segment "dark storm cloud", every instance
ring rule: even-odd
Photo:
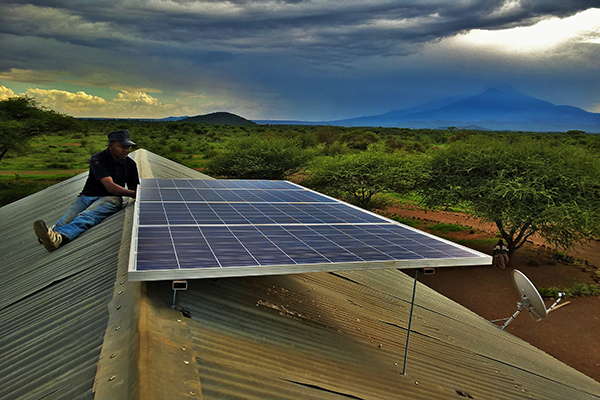
[[[405,55],[419,51],[420,44],[476,28],[496,29],[530,25],[550,16],[565,17],[597,5],[597,1],[461,1],[379,1],[373,2],[351,1],[235,1],[226,2],[210,1],[201,2],[179,1],[39,1],[2,1],[1,30],[4,34],[47,37],[76,44],[102,48],[116,48],[133,46],[139,51],[158,52],[162,46],[168,46],[172,56],[179,56],[172,50],[177,48],[185,59],[191,52],[202,50],[218,52],[267,54],[272,53],[323,61],[350,62],[360,57]],[[31,6],[29,19],[13,18],[15,10],[23,10],[27,5]],[[89,31],[82,34],[88,24]]]

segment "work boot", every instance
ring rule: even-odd
[[[38,238],[45,247],[47,251],[51,252],[55,250],[60,247],[63,242],[63,236],[59,233],[51,229],[49,229],[43,220],[38,220],[34,222],[34,231]]]

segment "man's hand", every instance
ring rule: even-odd
[[[116,196],[126,196],[134,198],[136,197],[136,191],[127,189],[113,182],[113,178],[109,176],[104,178],[100,179],[100,181],[104,186],[108,192]]]

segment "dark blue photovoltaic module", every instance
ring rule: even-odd
[[[129,276],[130,280],[154,280],[296,273],[304,272],[378,268],[418,268],[430,266],[479,265],[492,263],[490,257],[313,191],[287,181],[156,179],[143,179],[138,192],[134,222]]]

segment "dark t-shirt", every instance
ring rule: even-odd
[[[110,176],[116,184],[123,187],[127,186],[128,189],[135,190],[139,182],[139,178],[137,168],[135,161],[128,157],[125,159],[117,162],[111,157],[108,148],[91,156],[89,174],[81,195],[90,196],[115,196],[107,191],[100,179]]]

